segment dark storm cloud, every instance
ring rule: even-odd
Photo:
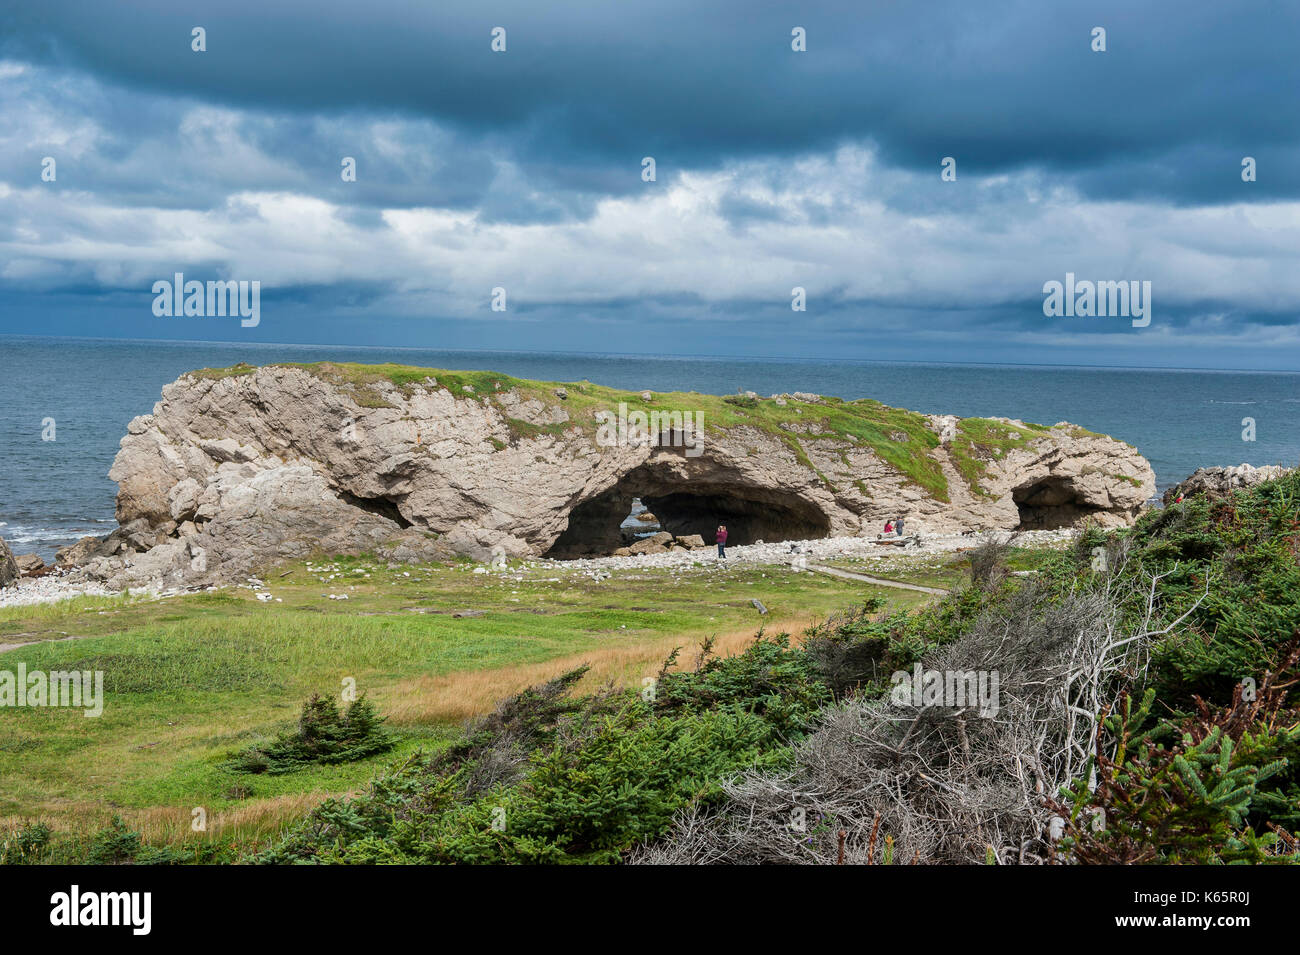
[[[1278,94],[1300,88],[1300,7],[1261,0],[1196,8],[1184,2],[1054,2],[942,0],[925,4],[655,2],[480,3],[460,8],[398,0],[342,4],[232,0],[184,5],[154,0],[123,6],[91,0],[57,0],[8,12],[5,49],[9,56],[80,66],[114,83],[244,108],[289,110],[311,115],[380,110],[424,116],[474,135],[498,135],[516,161],[583,180],[596,166],[635,165],[644,154],[656,155],[663,167],[706,167],[735,157],[794,155],[857,139],[878,142],[885,161],[928,170],[949,154],[968,172],[988,173],[1036,165],[1079,182],[1094,196],[1164,195],[1178,202],[1295,195],[1300,183],[1283,161],[1298,144],[1296,113]],[[1245,155],[1269,156],[1255,189],[1242,197],[1236,163]],[[489,30],[498,25],[508,30],[508,52],[490,53]],[[207,29],[208,53],[192,54],[188,36],[196,24]],[[793,55],[789,46],[793,26],[807,28],[809,53]],[[1089,30],[1106,27],[1108,53],[1091,52]],[[1113,165],[1122,175],[1090,175]]]
[[[52,2],[0,11],[0,330],[195,338],[237,334],[224,326],[153,317],[149,289],[157,277],[245,278],[263,283],[264,324],[239,333],[260,341],[354,341],[557,349],[828,355],[1211,365],[1299,362],[1300,136],[1295,118],[1297,7],[1259,1],[1195,12],[1174,3],[962,2],[863,4],[528,3],[338,2]],[[1044,317],[1042,284],[1070,272],[1085,280],[1152,280],[1155,312],[1150,328],[1133,329],[1125,319],[1067,320]],[[509,313],[491,313],[487,295],[497,285],[510,289]],[[509,30],[506,54],[488,49],[493,26]],[[791,27],[807,28],[808,53],[790,51]],[[1241,182],[1242,156],[1258,159],[1259,182]],[[1108,53],[1090,51],[1092,27],[1106,27]],[[207,53],[190,51],[191,27],[207,29]],[[58,182],[40,180],[44,156],[58,157]],[[943,156],[957,158],[958,182],[939,179]],[[792,287],[806,288],[808,312],[791,312]],[[641,158],[656,157],[658,181],[641,181]],[[356,158],[357,182],[339,178],[343,156]]]

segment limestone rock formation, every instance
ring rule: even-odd
[[[1280,477],[1290,469],[1276,465],[1257,467],[1244,463],[1237,466],[1200,468],[1177,485],[1167,490],[1161,498],[1166,507],[1176,501],[1180,495],[1187,496],[1202,493],[1217,497],[1229,494],[1234,490],[1248,488],[1260,483]]]
[[[15,581],[19,576],[19,568],[9,547],[4,540],[0,537],[0,588],[6,587]]]
[[[182,583],[235,574],[317,551],[374,552],[394,560],[427,560],[462,553],[484,561],[496,554],[568,556],[614,552],[635,497],[657,516],[665,539],[710,540],[717,524],[727,523],[732,544],[876,533],[888,518],[905,517],[910,531],[1072,527],[1087,518],[1109,527],[1132,521],[1154,491],[1154,474],[1134,447],[1063,423],[1048,427],[1006,419],[933,418],[880,405],[800,393],[774,398],[621,392],[588,383],[544,384],[489,374],[326,364],[233,369],[187,375],[167,386],[152,413],[132,420],[109,476],[119,484],[116,531],[104,540],[87,539],[60,553],[60,560],[117,583],[145,578]],[[631,422],[639,411],[661,416],[640,430],[608,423],[617,412]]]

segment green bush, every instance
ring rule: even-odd
[[[694,672],[662,671],[652,701],[630,691],[609,690],[576,699],[567,695],[583,672],[578,670],[505,701],[492,715],[470,727],[464,743],[437,757],[413,756],[379,780],[361,798],[328,800],[290,831],[279,844],[251,857],[256,863],[337,862],[356,863],[615,862],[637,844],[664,832],[677,810],[714,796],[723,780],[745,769],[775,765],[788,758],[787,744],[808,726],[831,693],[817,678],[807,655],[790,647],[788,634],[769,639],[761,635],[742,654],[716,659],[706,644]]]
[[[732,707],[760,716],[779,733],[789,737],[802,732],[820,708],[833,698],[820,678],[814,661],[807,653],[791,651],[789,634],[783,633],[774,638],[765,638],[761,632],[745,652],[729,658],[713,656],[711,640],[702,648],[698,665],[694,671],[673,671],[668,668],[676,658],[676,650],[665,664],[656,681],[655,711],[667,715],[685,715]]]
[[[132,862],[141,845],[141,838],[139,834],[128,827],[120,816],[114,816],[110,825],[96,834],[92,839],[86,861],[91,865],[120,864]]]
[[[1285,727],[1270,718],[1268,698],[1251,703],[1238,697],[1233,706],[1213,713],[1205,706],[1197,719],[1151,721],[1155,692],[1149,689],[1137,707],[1126,697],[1120,712],[1107,718],[1106,729],[1114,748],[1099,745],[1087,768],[1053,807],[1068,821],[1059,851],[1070,861],[1097,864],[1197,864],[1299,862],[1292,838],[1280,822],[1296,820],[1297,802],[1294,786],[1286,793],[1265,788],[1300,756],[1300,723]]]
[[[0,845],[0,864],[7,865],[30,864],[42,861],[47,852],[51,836],[51,829],[45,823],[37,822],[24,824],[9,833]]]
[[[372,704],[362,696],[348,705],[346,712],[341,714],[334,700],[315,694],[305,702],[296,731],[278,736],[271,744],[255,745],[237,755],[229,764],[234,771],[248,773],[285,774],[312,764],[335,764],[359,760],[391,749],[394,741],[380,728],[384,718],[378,717]]]

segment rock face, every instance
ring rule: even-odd
[[[18,578],[20,573],[19,568],[9,547],[4,540],[0,537],[0,588],[8,586]]]
[[[665,531],[648,549],[697,534],[709,542],[718,523],[728,524],[731,544],[878,533],[887,518],[905,516],[910,531],[1071,527],[1087,518],[1109,527],[1132,521],[1154,491],[1154,475],[1146,461],[1129,445],[1064,424],[1048,428],[1002,419],[977,419],[990,444],[961,444],[962,421],[947,415],[932,418],[870,405],[906,419],[911,430],[879,429],[879,446],[830,427],[828,414],[857,414],[862,405],[806,394],[783,396],[781,404],[754,396],[725,428],[704,421],[695,446],[666,429],[646,440],[602,440],[594,415],[626,395],[586,384],[566,384],[566,396],[516,380],[468,384],[458,374],[409,370],[399,379],[329,372],[344,366],[270,366],[224,374],[187,375],[167,386],[153,413],[132,420],[109,476],[119,483],[116,531],[104,540],[87,539],[60,553],[60,563],[84,565],[92,575],[119,583],[144,578],[182,583],[236,573],[318,551],[375,552],[396,560],[428,560],[460,553],[474,557],[611,553],[622,544],[620,527],[638,496]],[[885,459],[900,448],[919,457],[930,482],[928,488]],[[694,397],[732,412],[711,395]],[[653,395],[667,409],[673,396]]]
[[[1183,481],[1166,491],[1161,499],[1166,506],[1177,500],[1179,496],[1189,496],[1200,493],[1216,496],[1226,496],[1235,490],[1247,488],[1283,475],[1290,469],[1279,466],[1255,467],[1244,463],[1237,466],[1200,468]]]

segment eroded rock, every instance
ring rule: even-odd
[[[551,388],[493,390],[477,396],[427,377],[399,387],[383,379],[363,390],[302,368],[271,366],[225,377],[186,376],[167,386],[152,413],[132,420],[109,476],[119,484],[116,531],[103,540],[85,539],[59,553],[59,564],[78,564],[103,580],[161,579],[170,585],[244,573],[256,567],[317,552],[372,553],[396,561],[429,560],[461,553],[485,562],[504,556],[609,554],[624,545],[621,526],[638,497],[657,518],[664,532],[630,545],[629,553],[657,552],[672,543],[702,548],[720,523],[728,525],[731,544],[878,533],[885,520],[903,516],[910,531],[932,532],[1072,526],[1086,518],[1108,527],[1132,521],[1155,489],[1147,461],[1127,444],[1062,423],[1048,429],[992,418],[981,429],[1007,427],[1005,440],[977,444],[963,438],[961,419],[896,412],[898,419],[938,433],[938,447],[897,425],[884,430],[891,444],[910,448],[924,485],[859,436],[831,433],[820,416],[836,400],[800,392],[788,397],[805,405],[780,431],[755,423],[705,431],[695,454],[662,439],[639,443],[598,441],[592,406],[553,396]]]

